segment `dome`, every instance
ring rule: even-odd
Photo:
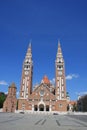
[[[47,76],[45,75],[43,78],[43,83],[48,84],[50,84],[50,82]]]

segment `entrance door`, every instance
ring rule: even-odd
[[[44,106],[45,105],[41,104],[39,106],[39,111],[44,111]]]
[[[38,109],[36,104],[34,107],[34,111],[37,111]]]
[[[49,105],[46,105],[46,111],[49,111]]]

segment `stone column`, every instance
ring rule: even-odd
[[[37,111],[39,111],[39,104],[37,107]]]
[[[44,111],[46,111],[46,105],[44,105]]]
[[[51,111],[51,107],[52,107],[50,103],[50,105],[49,108],[50,106],[49,111]]]
[[[32,104],[32,111],[34,111],[34,104]]]

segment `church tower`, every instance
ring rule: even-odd
[[[17,89],[14,83],[13,83],[9,86],[8,90],[8,94],[6,99],[3,105],[3,112],[15,112],[17,103],[16,93],[16,89]]]
[[[24,99],[22,98],[26,99],[29,98],[29,97],[32,92],[32,81],[33,67],[32,55],[31,44],[29,44],[29,46],[24,60],[23,64],[22,75],[21,84],[20,97],[20,98]]]
[[[56,75],[55,79],[56,85],[55,91],[55,95],[58,100],[62,100],[66,99],[66,89],[65,76],[65,70],[64,61],[61,48],[60,43],[60,41],[58,41],[58,49],[56,57],[55,65],[56,69]]]

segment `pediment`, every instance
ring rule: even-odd
[[[55,95],[51,92],[49,86],[48,88],[47,84],[40,83],[42,84],[39,85],[35,88],[34,89],[31,95],[31,96],[38,97],[49,98],[49,96],[53,98],[55,98]]]

